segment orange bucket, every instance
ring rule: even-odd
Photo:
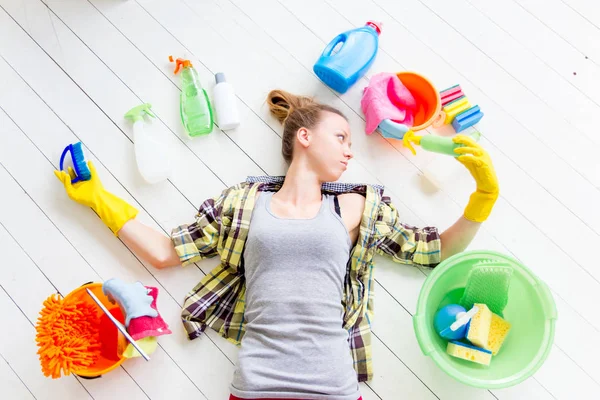
[[[415,132],[426,128],[432,124],[439,117],[441,109],[441,99],[438,91],[432,83],[426,77],[414,72],[398,72],[397,76],[403,84],[411,93],[416,101],[417,109],[414,118],[414,125],[410,128]]]
[[[101,351],[100,356],[96,362],[84,370],[79,369],[76,374],[81,377],[86,378],[96,378],[120,366],[126,358],[122,354],[123,350],[126,346],[125,339],[112,322],[97,305],[87,292],[89,288],[118,321],[124,324],[125,319],[118,305],[110,302],[108,298],[103,292],[101,283],[87,283],[69,293],[65,298],[79,300],[93,305],[97,310],[101,322],[100,333]]]
[[[420,74],[413,72],[398,72],[397,75],[401,82],[411,93],[415,100],[417,108],[414,117],[414,121],[412,127],[386,119],[380,122],[378,128],[384,137],[394,139],[398,139],[402,140],[405,134],[409,131],[415,132],[426,128],[432,125],[436,127],[445,116],[441,109],[441,101],[439,92],[429,80]]]

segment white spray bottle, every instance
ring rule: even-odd
[[[156,117],[151,111],[151,104],[146,103],[133,108],[126,113],[124,117],[133,120],[133,129],[135,156],[139,171],[145,181],[151,184],[157,183],[168,179],[170,175],[171,163],[167,146],[149,135],[144,128],[144,114],[154,118]]]

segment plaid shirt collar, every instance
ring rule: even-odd
[[[339,194],[359,191],[366,192],[366,187],[370,186],[374,189],[382,196],[384,191],[384,186],[376,184],[371,184],[369,185],[352,183],[332,182],[326,182],[322,184],[322,191],[328,193]],[[283,183],[285,179],[285,176],[248,176],[245,182],[252,183],[263,183],[267,185],[264,189],[268,189],[271,186],[280,187]]]

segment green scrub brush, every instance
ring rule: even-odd
[[[91,179],[91,173],[86,163],[82,148],[81,142],[76,142],[78,143],[71,144],[66,147],[61,155],[59,167],[62,172],[63,168],[63,165],[66,154],[70,151],[73,164],[73,166],[76,176],[72,179],[71,183],[75,183],[81,181],[86,181]]]
[[[475,303],[481,303],[486,304],[491,311],[499,316],[503,316],[503,311],[508,301],[508,295],[510,283],[513,271],[511,267],[499,261],[489,260],[477,263],[470,271],[464,293],[459,304],[467,309],[471,309]]]

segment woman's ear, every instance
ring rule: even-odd
[[[311,138],[311,132],[306,128],[300,128],[297,132],[297,138],[301,146],[305,148],[309,146]]]

